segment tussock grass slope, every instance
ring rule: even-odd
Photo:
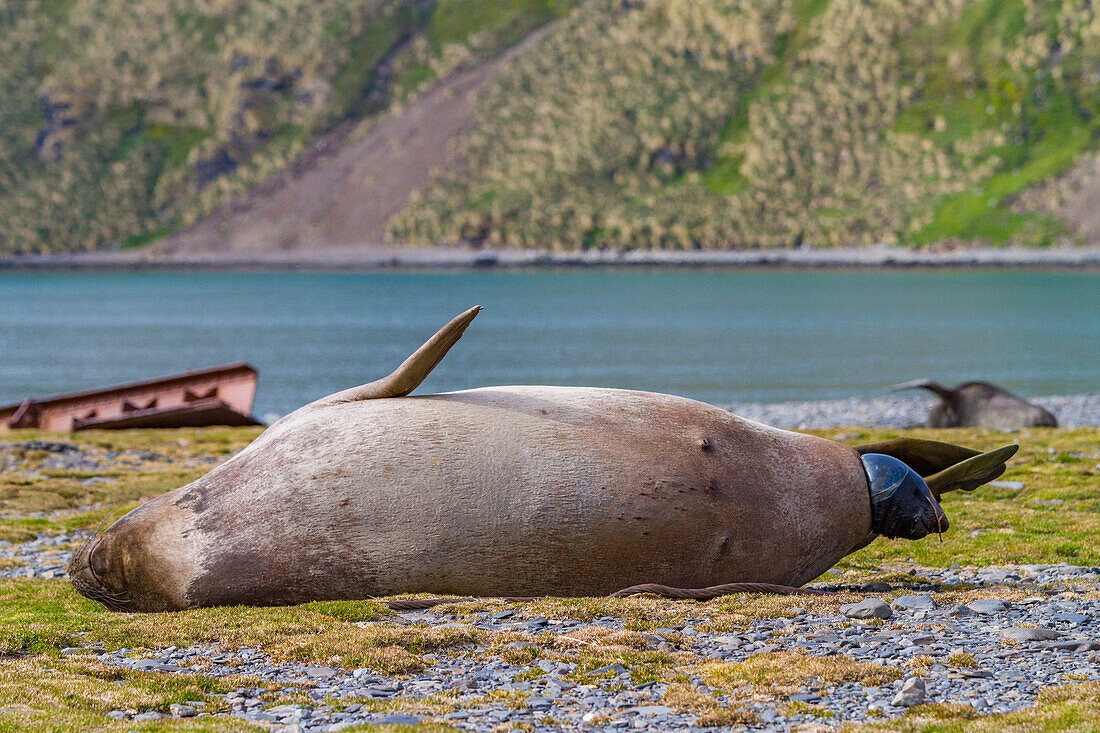
[[[285,168],[316,139],[346,122],[367,118],[403,100],[472,57],[492,55],[568,10],[573,0],[273,0],[243,3],[220,0],[170,0],[148,3],[113,0],[17,0],[0,6],[0,197],[0,254],[138,246],[192,221]]]
[[[1064,237],[1064,225],[1048,214],[1013,210],[1014,194],[1067,168],[1080,152],[1096,147],[1100,130],[1100,23],[1088,0],[733,0],[638,2],[597,0],[580,9],[497,81],[482,99],[479,126],[462,143],[460,164],[447,167],[390,226],[395,240],[424,243],[456,241],[507,247],[707,248],[915,244],[951,241],[1045,245]]]

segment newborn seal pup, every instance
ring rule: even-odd
[[[290,604],[323,599],[356,599],[409,592],[470,595],[602,595],[640,582],[695,587],[738,581],[801,586],[877,535],[916,539],[949,526],[937,500],[943,492],[974,487],[1000,474],[1015,445],[987,454],[933,441],[898,439],[855,449],[837,442],[766,426],[699,402],[671,395],[613,389],[535,386],[485,388],[408,398],[478,313],[475,307],[449,323],[387,378],[313,402],[278,421],[239,454],[201,478],[135,508],[75,554],[68,571],[75,589],[115,610],[158,611],[228,604]]]
[[[1058,423],[1054,415],[1047,410],[1001,388],[985,382],[966,382],[952,389],[948,389],[931,380],[921,379],[892,386],[890,390],[925,389],[937,395],[940,399],[931,409],[926,426],[935,428],[954,427],[986,427],[998,430],[1009,430],[1027,427],[1057,427]]]

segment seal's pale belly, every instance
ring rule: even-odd
[[[243,453],[196,482],[165,497],[194,518],[190,536],[197,546],[186,591],[188,604],[283,603],[412,592],[473,595],[600,595],[644,581],[691,588],[743,580],[798,585],[811,580],[869,537],[871,520],[866,479],[856,451],[835,442],[763,426],[696,401],[655,393],[564,387],[497,387],[421,397],[359,401],[307,409],[274,426]]]

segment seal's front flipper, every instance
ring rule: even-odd
[[[972,457],[926,478],[926,482],[938,501],[943,493],[956,490],[971,491],[1003,474],[1006,469],[1006,462],[1018,451],[1019,445],[1008,445],[992,451]]]
[[[334,404],[362,400],[405,396],[412,392],[428,375],[458,340],[481,309],[481,306],[474,306],[452,320],[442,328],[388,376],[370,383],[336,393],[319,401],[324,404]]]
[[[923,477],[928,477],[969,459],[979,455],[979,451],[948,443],[905,437],[855,447],[859,455],[876,454],[884,454],[896,458],[915,470]]]

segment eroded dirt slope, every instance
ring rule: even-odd
[[[388,220],[404,206],[411,193],[426,183],[432,168],[447,161],[450,141],[470,126],[472,97],[507,63],[551,29],[547,28],[532,35],[496,59],[456,71],[412,103],[377,120],[366,134],[357,135],[347,128],[336,131],[322,141],[289,170],[226,205],[206,219],[148,248],[147,253],[158,257],[213,254],[242,255],[381,245]]]

